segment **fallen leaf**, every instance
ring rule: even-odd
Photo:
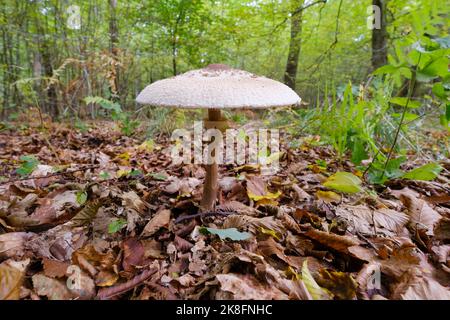
[[[353,246],[360,245],[360,241],[356,238],[351,237],[347,236],[343,236],[313,229],[311,229],[304,233],[305,236],[318,242],[323,245],[333,249],[339,252],[348,254],[348,248]]]
[[[33,286],[36,292],[40,296],[44,296],[51,300],[70,300],[75,298],[75,294],[71,293],[64,281],[51,278],[39,273],[32,276],[32,280]]]
[[[25,274],[25,270],[30,261],[31,260],[27,259],[23,261],[6,260],[0,264],[0,300],[18,300],[20,297],[20,290]]]
[[[336,173],[327,178],[327,180],[322,184],[326,187],[342,192],[347,193],[356,193],[362,191],[361,184],[361,180],[356,176],[351,173],[347,172],[336,172]]]
[[[407,289],[407,291],[403,294],[401,296],[403,300],[450,300],[450,289],[443,286],[436,281],[428,277],[423,278],[419,279]]]
[[[151,236],[155,233],[160,229],[169,225],[171,213],[170,210],[166,209],[161,209],[163,210],[158,211],[155,215],[147,224],[144,228],[143,233],[142,231],[141,237],[147,237]]]
[[[144,247],[140,241],[134,238],[129,238],[122,243],[123,251],[123,259],[122,266],[124,271],[134,273],[137,267],[142,266],[144,255]]]
[[[15,257],[19,258],[23,256],[24,252],[25,243],[34,235],[33,233],[21,232],[11,232],[0,235],[0,259],[10,258]]]
[[[44,272],[45,276],[52,278],[61,278],[66,276],[66,274],[67,270],[70,265],[69,263],[63,262],[56,260],[45,258],[42,260],[43,264]]]
[[[332,296],[326,289],[320,287],[315,280],[311,274],[308,268],[307,264],[307,260],[305,260],[303,264],[302,271],[302,280],[311,296],[314,300],[329,300],[333,297]]]
[[[355,206],[343,205],[336,208],[336,216],[343,218],[347,221],[347,230],[354,233],[358,232],[364,235],[377,236],[381,235],[388,236],[395,236],[407,234],[407,230],[405,228],[409,219],[407,215],[401,212],[385,208],[378,209],[374,209],[361,205]]]
[[[249,178],[247,178],[247,194],[250,199],[255,201],[268,200],[272,200],[276,199],[281,195],[281,191],[274,193],[269,192],[266,184],[262,178],[258,176],[253,176]]]
[[[352,300],[356,298],[356,294],[357,284],[350,274],[333,270],[327,269],[321,269],[319,272],[319,276],[317,282],[320,286],[327,289],[332,293],[335,298],[342,300]]]
[[[124,206],[127,207],[131,208],[137,211],[138,213],[143,214],[146,210],[148,208],[148,204],[142,200],[141,199],[134,191],[131,191],[124,193],[120,196],[122,200]]]
[[[216,299],[248,300],[284,300],[288,298],[287,295],[276,288],[264,285],[250,274],[245,275],[229,273],[227,274],[217,274],[216,277],[220,286],[220,291],[216,295]]]
[[[430,236],[434,236],[434,228],[437,222],[442,218],[441,215],[431,208],[426,201],[417,198],[411,195],[407,194],[401,194],[400,199],[408,210],[407,211],[408,215],[409,213],[411,223],[414,228],[418,227],[422,229],[423,227],[426,231],[426,234]]]
[[[404,174],[401,178],[405,179],[414,180],[419,180],[430,181],[435,179],[440,173],[443,169],[439,164],[435,163],[430,163],[417,168],[416,168]]]
[[[316,192],[316,195],[318,199],[323,201],[327,203],[339,203],[341,200],[341,196],[338,194],[332,191],[322,191],[320,190]]]

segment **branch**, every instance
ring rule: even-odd
[[[157,268],[152,268],[144,271],[139,275],[128,281],[108,288],[103,288],[98,291],[97,298],[103,300],[109,299],[117,295],[122,294],[130,290],[139,285],[146,280],[155,273],[157,272]]]
[[[338,43],[339,23],[339,22],[341,11],[343,0],[340,0],[340,1],[336,18],[336,23],[335,27],[334,40],[326,50],[317,58],[315,63],[314,63],[305,69],[308,70],[314,66],[316,66],[315,67],[311,73],[314,73],[318,68],[323,60],[337,44]]]
[[[43,179],[60,175],[73,173],[87,170],[92,169],[99,167],[99,165],[92,165],[86,167],[74,170],[63,172],[58,172],[42,176],[28,177],[13,179],[8,180],[0,182],[0,185],[22,181],[38,179]]]
[[[311,3],[305,6],[303,6],[292,12],[291,15],[292,16],[296,15],[308,8],[314,5],[322,3],[325,4],[327,3],[327,0],[318,0],[318,1]],[[287,22],[287,20],[291,17],[286,17],[284,20],[275,26],[271,33],[273,34],[277,29]]]
[[[388,154],[384,167],[382,174],[381,179],[385,176],[386,170],[393,153],[395,147],[397,143],[400,132],[403,126],[403,124],[407,109],[414,90],[416,80],[417,72],[420,63],[421,57],[421,53],[419,53],[419,56],[418,61],[411,79],[410,84],[408,91],[407,100],[404,107],[402,112],[400,121],[394,137],[394,139]]]

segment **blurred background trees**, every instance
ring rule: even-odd
[[[123,0],[2,0],[0,6],[0,116],[7,120],[28,106],[35,106],[55,118],[73,117],[94,118],[99,114],[98,105],[86,102],[85,97],[98,96],[120,104],[124,110],[136,110],[135,96],[146,84],[212,63],[223,63],[280,80],[293,87],[312,108],[328,94],[327,88],[345,86],[350,81],[355,84],[363,83],[372,71],[391,61],[395,61],[423,35],[442,38],[448,35],[448,8],[445,1],[423,0],[367,0],[363,1],[343,0],[318,1],[314,0],[161,0],[155,1]],[[368,7],[373,4],[381,6],[383,28],[371,30],[368,26]],[[71,22],[74,18],[73,4],[79,7],[79,28]],[[397,82],[399,91],[406,86],[404,82]]]

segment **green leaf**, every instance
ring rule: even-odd
[[[84,191],[78,191],[76,194],[76,200],[78,204],[83,205],[87,200],[87,193]]]
[[[448,71],[448,58],[444,56],[443,56],[431,61],[428,65],[423,68],[420,72],[428,76],[436,77],[441,76],[441,77],[445,76]]]
[[[16,170],[17,173],[22,176],[26,176],[32,173],[37,166],[39,165],[39,161],[33,156],[21,156],[19,160],[23,161],[22,165],[17,169]]]
[[[108,226],[108,233],[112,234],[117,232],[121,230],[127,223],[127,222],[125,219],[121,218],[120,219],[116,219],[111,222]]]
[[[361,180],[356,176],[351,173],[347,172],[337,172],[330,177],[322,184],[326,187],[342,192],[347,193],[356,193],[362,191],[361,184]]]
[[[239,241],[249,239],[251,236],[251,234],[246,232],[241,232],[236,229],[237,228],[219,229],[204,227],[200,228],[200,232],[204,234],[214,234],[219,236],[221,240],[230,239],[233,241]]]
[[[419,180],[430,181],[435,179],[443,169],[439,164],[435,163],[430,163],[425,165],[418,168],[412,170],[403,175],[402,178],[412,180]]]
[[[168,176],[163,173],[150,173],[149,175],[154,179],[156,180],[165,181],[168,179]]]
[[[440,99],[445,100],[447,97],[446,91],[442,83],[443,82],[438,82],[433,85],[432,92]]]
[[[143,174],[141,170],[137,169],[132,169],[129,175],[131,176],[129,177],[137,177]]]
[[[409,102],[407,97],[396,97],[391,99],[390,98],[390,103],[391,103],[405,107],[407,105],[408,108],[417,108],[421,106],[421,104],[420,102],[415,100],[409,99]]]
[[[358,165],[362,162],[361,161],[368,158],[367,152],[365,150],[364,144],[362,140],[363,139],[356,139],[356,140],[353,144],[352,152],[351,156],[351,160],[354,164]]]
[[[101,171],[99,175],[100,178],[104,180],[106,180],[110,178],[110,174],[109,173],[105,171]]]

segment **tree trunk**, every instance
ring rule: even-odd
[[[386,11],[387,0],[372,0],[372,5],[380,7],[380,15],[379,19],[380,24],[378,27],[376,23],[374,23],[372,31],[372,57],[371,61],[373,70],[375,70],[380,67],[387,64],[387,44],[388,36],[386,26],[386,19],[387,9]],[[378,19],[376,16],[375,19]]]
[[[292,89],[295,90],[296,86],[296,81],[298,66],[298,61],[300,53],[301,47],[302,21],[303,10],[295,12],[304,5],[304,0],[291,0],[291,27],[289,49],[284,78],[284,83]]]
[[[110,83],[110,90],[111,96],[113,101],[119,101],[118,93],[119,95],[118,89],[118,85],[119,81],[118,80],[119,74],[116,66],[116,62],[118,59],[118,52],[119,34],[116,13],[117,4],[117,0],[109,0],[110,17],[109,20],[110,45],[110,50],[111,56],[114,61],[111,66]]]

